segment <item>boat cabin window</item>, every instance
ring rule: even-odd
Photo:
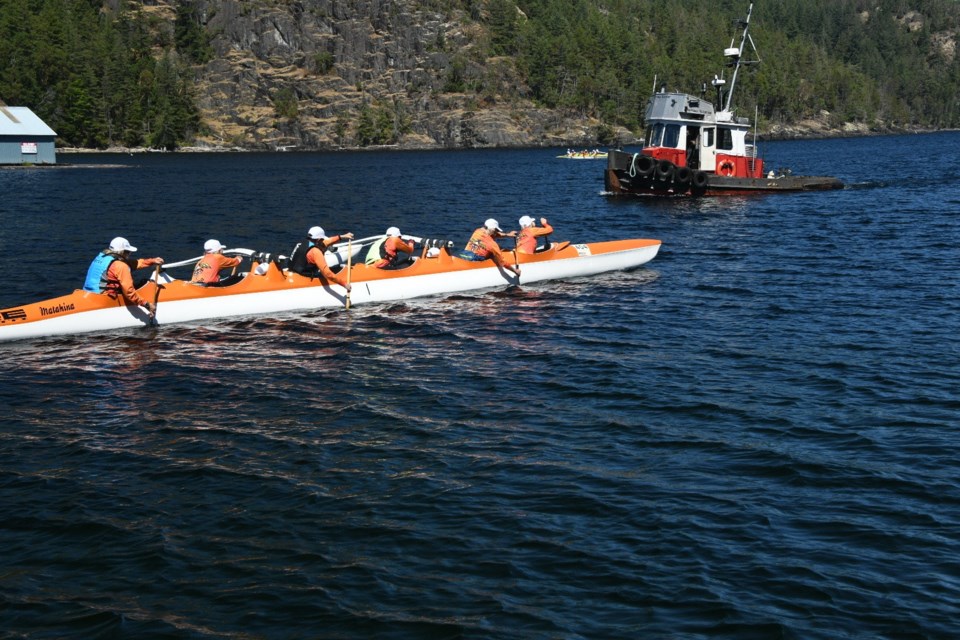
[[[646,144],[647,147],[660,146],[660,141],[662,137],[664,125],[662,123],[658,123],[648,129]]]
[[[657,123],[647,131],[646,147],[656,147],[660,146],[670,148],[679,148],[680,136],[681,129],[680,125]]]
[[[706,128],[702,130],[702,147],[708,148],[712,148],[714,145],[714,130],[711,126],[711,128]]]
[[[663,141],[661,146],[669,148],[679,148],[680,131],[681,127],[678,125],[667,125],[665,128]]]
[[[727,128],[719,128],[718,135],[717,148],[724,150],[733,150],[734,146],[733,143],[732,130]]]

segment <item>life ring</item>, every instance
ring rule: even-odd
[[[718,172],[722,175],[728,177],[733,175],[735,170],[734,164],[730,161],[726,160],[719,165]]]

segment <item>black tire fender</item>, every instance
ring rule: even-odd
[[[644,155],[639,155],[633,161],[633,167],[637,176],[646,178],[653,174],[656,166],[656,162],[652,157]]]
[[[669,182],[673,179],[675,168],[674,164],[667,160],[660,160],[656,166],[656,178],[661,181]]]

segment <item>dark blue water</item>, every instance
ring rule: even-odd
[[[200,254],[203,240],[283,253],[312,225],[369,236],[396,224],[404,233],[461,240],[490,215],[514,229],[520,215],[548,216],[561,240],[660,237],[665,245],[656,260],[633,272],[353,309],[221,321],[0,345],[0,638],[956,638],[960,632],[960,157],[960,133],[930,135],[767,144],[766,161],[802,174],[835,174],[850,185],[844,191],[695,201],[610,200],[601,195],[603,162],[556,160],[557,150],[350,154],[60,156],[74,168],[0,171],[0,308],[57,295],[79,286],[91,257],[115,235],[125,235],[144,255],[179,260]]]

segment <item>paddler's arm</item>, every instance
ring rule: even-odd
[[[490,241],[486,245],[489,250],[491,259],[500,267],[513,273],[518,276],[520,275],[520,271],[519,266],[513,266],[505,263],[504,261],[502,252],[498,244],[490,237]]]
[[[158,265],[162,265],[164,262],[163,258],[159,257],[155,257],[153,258],[137,259],[135,267],[131,265],[133,269],[138,269]]]
[[[122,297],[127,301],[133,304],[147,308],[152,314],[155,310],[155,306],[150,302],[140,296],[135,289],[131,271],[128,264],[119,259],[110,264],[108,271],[108,277],[112,276],[118,281]]]
[[[326,238],[323,242],[323,247],[325,251],[334,245],[343,241],[343,239],[353,239],[353,235],[351,231],[346,233]]]
[[[320,274],[329,282],[333,282],[343,287],[349,292],[352,288],[346,281],[345,277],[334,273],[325,263],[320,269]]]
[[[307,255],[307,262],[317,268],[321,276],[329,282],[335,283],[350,291],[350,288],[347,283],[345,277],[341,277],[336,274],[330,269],[320,248],[315,246],[311,248]]]
[[[554,230],[552,226],[548,222],[546,218],[540,218],[541,226],[542,227],[536,228],[535,233],[534,232],[535,237],[539,237],[551,234]]]

